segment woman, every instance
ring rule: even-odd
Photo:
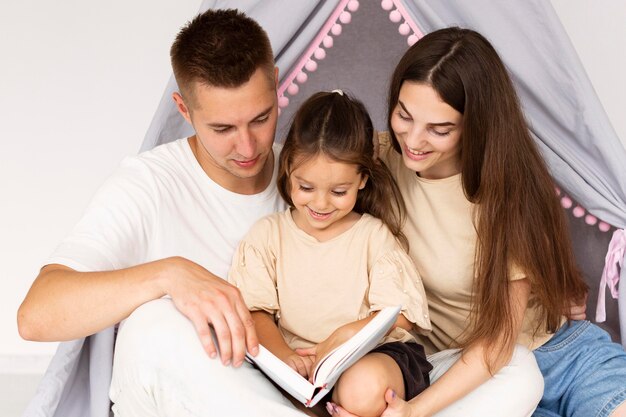
[[[587,288],[575,265],[566,222],[555,195],[554,184],[531,137],[510,78],[495,50],[484,37],[473,31],[449,27],[427,35],[407,51],[394,71],[389,94],[389,134],[381,134],[381,157],[390,166],[406,201],[408,218],[404,231],[409,240],[410,252],[424,281],[434,332],[423,341],[434,367],[431,387],[408,403],[401,400],[390,390],[386,394],[388,406],[382,416],[626,416],[626,354],[603,330],[585,321],[569,321],[562,315],[569,311],[571,300],[583,300]],[[532,351],[542,374],[534,373],[532,355],[524,355],[524,346]],[[332,403],[328,411],[337,416],[350,415]],[[541,375],[545,381],[545,391],[541,397]]]

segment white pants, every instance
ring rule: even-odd
[[[489,380],[463,398],[433,416],[438,417],[531,417],[543,394],[544,382],[533,353],[521,345],[516,345],[511,361]],[[444,374],[460,357],[461,353],[459,349],[451,349],[427,356],[428,361],[433,365],[433,369],[430,373],[430,380],[431,384]]]
[[[219,359],[211,359],[205,352],[191,322],[177,310],[170,299],[159,299],[145,304],[137,309],[124,323],[117,336],[114,359],[112,382],[110,392],[114,414],[118,417],[203,417],[213,416],[228,417],[251,416],[300,417],[304,416],[259,372],[247,363],[238,368],[223,366]]]
[[[203,349],[192,325],[175,307],[169,299],[159,299],[145,304],[136,310],[125,322],[118,334],[116,343],[110,397],[114,404],[113,410],[116,417],[204,417],[212,416],[281,417],[304,416],[259,372],[246,363],[240,368],[224,367],[219,360],[209,358]],[[531,352],[519,347],[515,352],[511,363],[490,380],[466,397],[437,414],[436,417],[462,416],[467,417],[526,417],[531,415],[543,392],[543,380]],[[430,381],[437,380],[459,357],[458,350],[440,352],[428,358],[434,365]]]

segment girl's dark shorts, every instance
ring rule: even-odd
[[[427,360],[424,348],[420,344],[414,343],[391,342],[379,346],[369,353],[382,353],[391,357],[398,365],[402,372],[405,390],[405,400],[409,400],[415,397],[430,385],[429,374],[433,367]]]

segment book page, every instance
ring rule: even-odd
[[[391,307],[387,307],[378,312],[376,316],[359,331],[353,336],[328,354],[319,363],[313,373],[316,388],[326,385],[334,384],[342,372],[375,347],[391,328],[396,321],[397,317],[401,310],[401,306],[395,306]]]
[[[305,404],[310,400],[314,393],[314,388],[312,384],[289,366],[260,344],[259,346],[259,352],[255,358],[246,353],[246,358],[255,365],[269,378],[274,381],[297,400]]]

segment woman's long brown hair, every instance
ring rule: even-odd
[[[401,85],[407,80],[432,86],[444,101],[464,116],[460,141],[461,175],[464,192],[469,201],[477,205],[475,226],[477,233],[472,308],[469,326],[459,344],[466,347],[478,341],[486,342],[488,349],[499,357],[515,338],[509,292],[511,267],[520,268],[530,281],[532,294],[538,302],[542,315],[536,329],[555,333],[561,323],[563,314],[569,310],[570,302],[584,298],[587,288],[575,263],[567,224],[555,192],[555,185],[531,136],[511,80],[504,65],[492,45],[481,35],[473,31],[459,28],[446,28],[427,35],[410,48],[396,67],[390,86],[388,116],[389,121],[398,102]],[[401,152],[398,142],[389,123],[389,129],[395,151]]]
[[[408,242],[402,231],[402,226],[406,209],[399,189],[389,169],[379,158],[374,156],[374,148],[373,139],[374,131],[371,119],[363,104],[345,93],[329,92],[319,92],[307,99],[297,111],[292,122],[280,154],[277,183],[279,192],[285,201],[293,208],[289,177],[296,166],[318,155],[323,155],[334,161],[356,165],[360,174],[369,176],[364,188],[358,192],[356,204],[353,210],[361,214],[366,213],[382,220],[406,250],[408,250]]]

